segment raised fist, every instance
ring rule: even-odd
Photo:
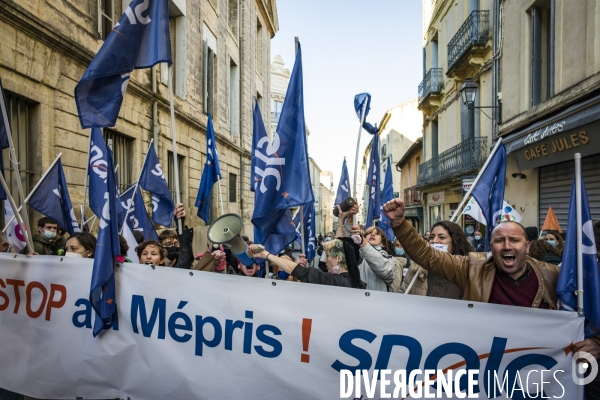
[[[386,215],[390,220],[392,225],[398,225],[404,221],[405,205],[403,200],[398,198],[389,201],[382,207]]]

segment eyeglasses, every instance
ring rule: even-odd
[[[161,243],[163,244],[161,245],[166,248],[175,247],[179,247],[179,242],[177,241],[173,241],[171,242],[169,241]]]

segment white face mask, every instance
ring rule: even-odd
[[[65,255],[65,257],[72,257],[79,258],[83,258],[83,255],[79,253],[73,252],[66,252]]]
[[[448,249],[449,245],[447,244],[436,244],[435,243],[431,244],[432,249],[433,248],[441,251],[448,252]]]
[[[44,230],[43,235],[45,238],[50,239],[54,239],[56,236],[56,232],[52,231],[50,231]]]
[[[475,240],[480,240],[481,239],[481,235],[476,235],[474,236]]]

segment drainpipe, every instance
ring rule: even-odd
[[[158,122],[157,101],[156,98],[153,102],[153,134],[155,150],[157,154],[159,154],[158,147]],[[156,70],[157,66],[153,66],[151,70],[152,87],[152,91],[155,95],[157,92],[157,85],[156,81],[157,77]]]
[[[243,48],[242,34],[243,22],[242,24],[243,16],[243,0],[238,0],[238,29],[239,65],[239,108],[238,113],[239,123],[240,153],[240,184],[239,188],[240,198],[240,216],[242,220],[242,231],[244,231],[244,200],[243,196],[244,190],[244,160],[243,153],[244,149],[243,130],[243,110],[242,108],[243,100]]]
[[[499,0],[494,0],[493,34],[493,55],[496,57],[499,50],[499,44],[500,38],[498,37],[500,29],[499,28],[500,19],[499,14],[500,9]],[[499,106],[498,94],[499,92],[499,75],[498,71],[500,63],[500,58],[495,58],[493,63],[492,76],[492,97],[493,95],[492,104],[497,107]],[[492,113],[492,140],[498,136],[499,127],[497,123],[501,123],[500,118],[500,108],[495,108]]]

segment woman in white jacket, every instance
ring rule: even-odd
[[[366,231],[362,238],[360,245],[360,255],[362,260],[358,262],[361,280],[367,284],[366,290],[392,291],[391,286],[394,280],[396,269],[396,262],[387,252],[390,247],[383,231],[377,227],[370,227]],[[339,209],[339,217],[338,221],[344,221],[347,217],[346,224],[352,224],[353,220],[353,215],[358,212],[358,206],[356,205],[346,213]],[[343,223],[338,223],[337,237],[341,237],[345,236]],[[357,234],[357,227],[352,227],[351,231],[354,239],[355,234]]]

